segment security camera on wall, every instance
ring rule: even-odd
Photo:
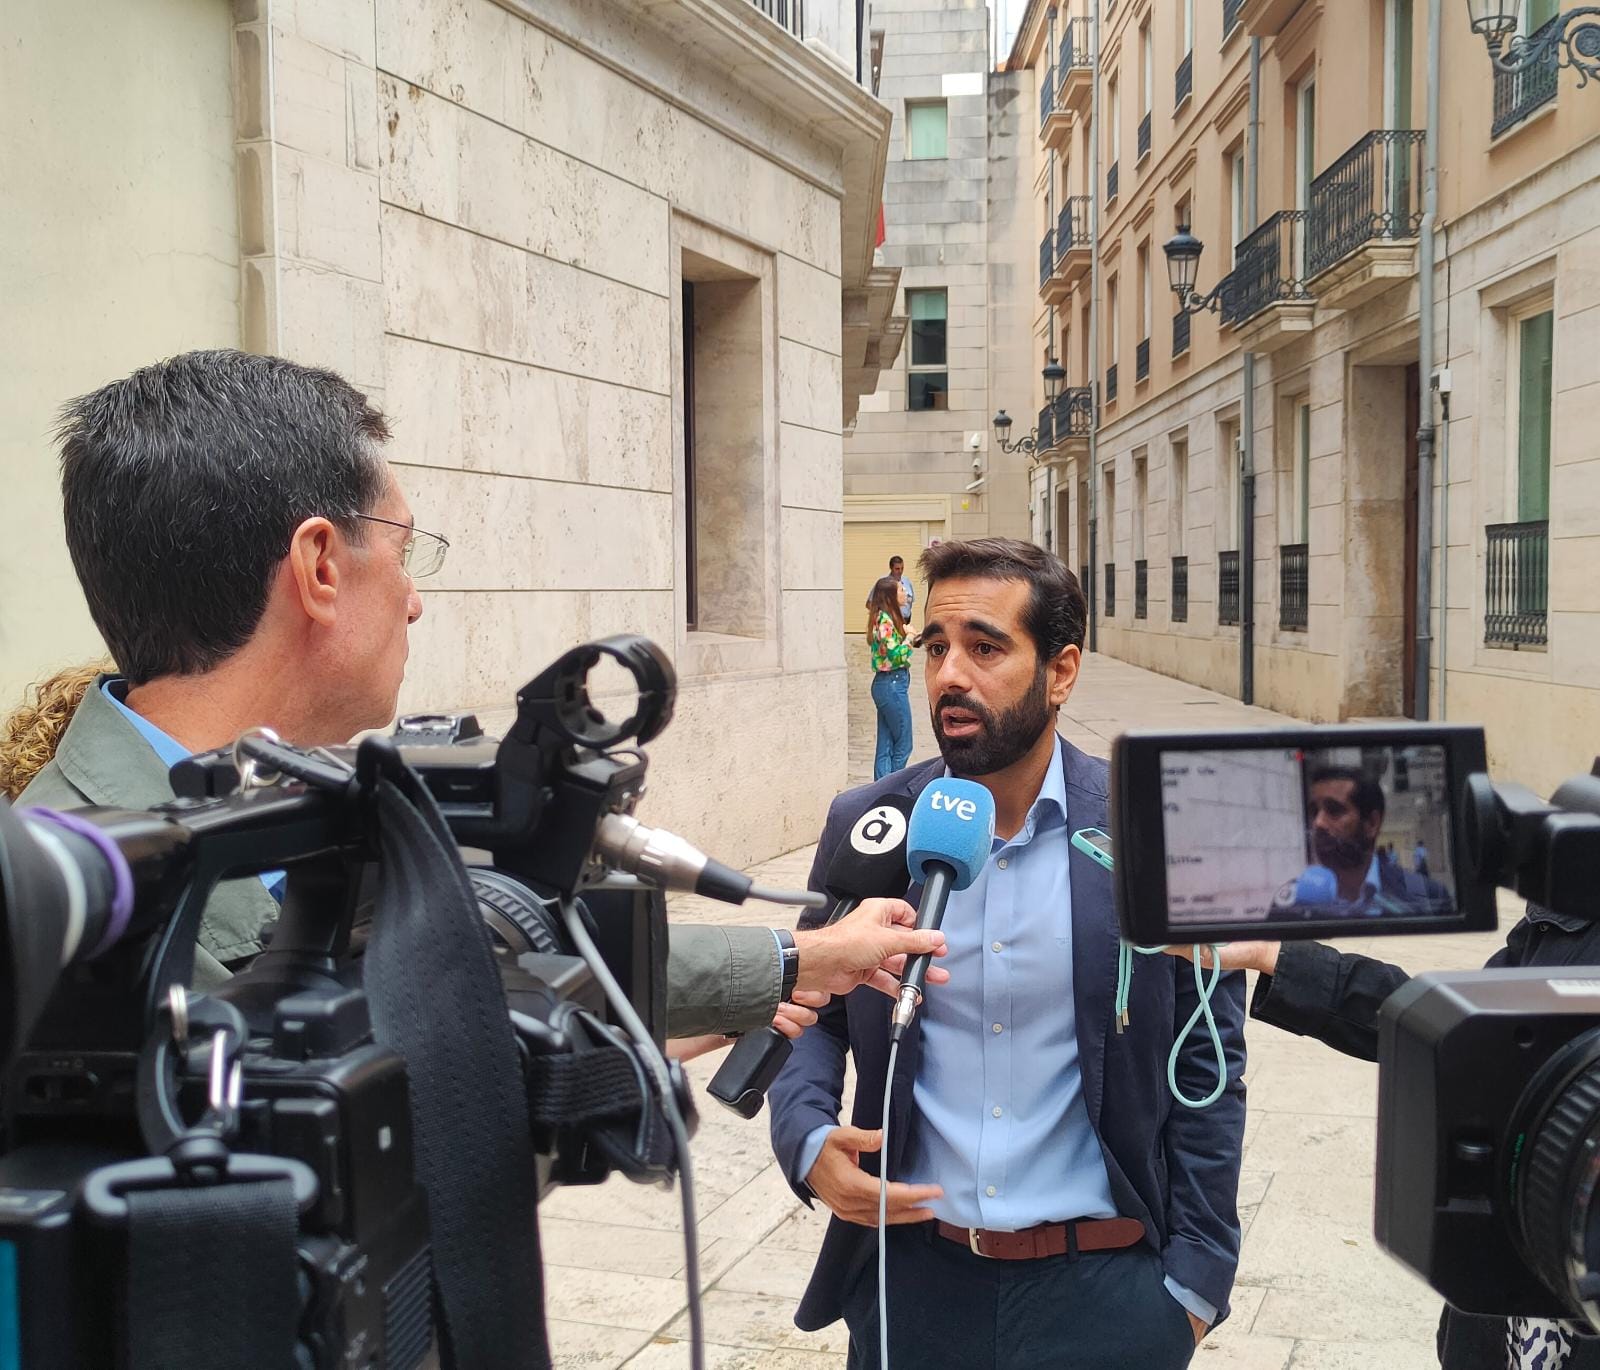
[[[971,463],[972,470],[976,473],[982,472],[982,461],[980,456],[974,456]]]

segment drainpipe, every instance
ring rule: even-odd
[[[1101,175],[1099,151],[1101,136],[1100,4],[1091,4],[1091,41],[1092,103],[1088,188],[1091,248],[1091,283],[1088,349],[1088,368],[1092,407],[1087,459],[1089,512],[1088,583],[1085,589],[1088,600],[1088,645],[1091,652],[1098,651],[1098,604],[1097,583],[1098,489],[1100,481],[1097,465],[1098,441],[1102,396],[1099,341],[1100,333],[1100,301],[1103,287],[1100,248]]]
[[[1435,438],[1433,413],[1435,229],[1438,209],[1437,180],[1437,148],[1440,128],[1439,93],[1441,66],[1441,0],[1428,0],[1428,75],[1423,177],[1423,209],[1420,226],[1419,263],[1419,386],[1421,411],[1418,440],[1416,637],[1415,641],[1414,716],[1421,721],[1429,718],[1431,627],[1431,569],[1433,546],[1433,461]]]
[[[1241,536],[1240,541],[1240,700],[1247,705],[1254,703],[1255,594],[1254,589],[1255,547],[1255,479],[1254,448],[1255,412],[1255,353],[1245,352],[1243,359],[1241,414],[1240,493]],[[1252,228],[1258,224],[1258,199],[1260,39],[1253,35],[1250,40],[1249,106],[1246,155],[1246,215]]]

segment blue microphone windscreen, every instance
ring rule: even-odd
[[[989,858],[995,829],[995,805],[990,791],[976,782],[952,778],[937,778],[922,791],[913,810],[907,836],[907,869],[914,880],[923,881],[928,863],[935,860],[949,864],[956,872],[954,887],[959,890],[971,885]]]
[[[1317,864],[1308,867],[1296,881],[1295,904],[1327,904],[1337,901],[1337,880],[1330,868]]]

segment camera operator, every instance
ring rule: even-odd
[[[236,351],[201,351],[152,365],[65,405],[59,426],[66,539],[93,619],[121,671],[93,677],[50,759],[26,787],[19,803],[68,808],[88,803],[140,810],[173,799],[167,769],[185,756],[230,744],[247,729],[265,725],[299,746],[335,745],[393,719],[408,653],[407,630],[423,612],[415,581],[440,569],[449,543],[417,528],[381,447],[390,438],[386,420],[355,388],[329,371]],[[668,968],[669,1030],[675,1035],[748,1030],[770,1022],[792,1037],[810,1024],[827,996],[869,983],[889,993],[901,956],[943,949],[942,936],[913,930],[914,911],[900,901],[874,900],[830,928],[799,934],[760,928],[675,926]],[[261,951],[278,913],[279,878],[271,875],[222,883],[205,908],[196,957],[196,986],[215,986]]]
[[[1313,1037],[1349,1056],[1377,1061],[1379,1007],[1411,976],[1399,967],[1313,941],[1230,943],[1220,950],[1223,968],[1260,971],[1250,1006],[1251,1017],[1298,1035]],[[1600,1338],[1574,1336],[1565,1324],[1526,1318],[1505,1319],[1465,1313],[1445,1305],[1436,1342],[1443,1370],[1600,1370]],[[1600,923],[1553,912],[1530,904],[1524,917],[1509,932],[1504,946],[1486,962],[1488,968],[1590,966],[1600,963]],[[1169,947],[1169,954],[1190,957],[1191,947]],[[1203,965],[1211,965],[1210,948],[1201,952]]]

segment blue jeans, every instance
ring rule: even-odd
[[[880,779],[905,767],[912,749],[912,715],[909,697],[909,668],[875,672],[871,690],[877,713],[877,739],[874,779]]]

